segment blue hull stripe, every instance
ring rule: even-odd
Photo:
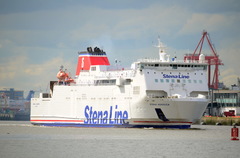
[[[131,124],[116,125],[112,124],[82,124],[66,123],[33,123],[31,124],[38,125],[47,126],[64,127],[95,127],[114,128],[112,127],[119,128],[172,128],[183,129],[187,129],[191,127],[191,125],[147,125]]]

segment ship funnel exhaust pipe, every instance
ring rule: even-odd
[[[110,64],[105,52],[97,47],[96,46],[93,50],[90,46],[89,48],[88,46],[87,51],[79,52],[77,53],[79,54],[77,67],[76,71],[76,75],[77,77],[80,73],[80,71],[84,70],[88,71],[92,65],[110,65]]]

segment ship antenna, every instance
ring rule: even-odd
[[[159,53],[165,53],[166,47],[161,41],[160,38],[160,36],[158,36],[158,44],[153,47],[155,47],[159,48]]]
[[[60,69],[63,70],[64,66],[62,65],[61,64]]]

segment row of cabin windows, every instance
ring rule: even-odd
[[[148,66],[155,67],[172,67],[172,69],[177,69],[178,67],[182,67],[191,68],[189,67],[194,68],[203,68],[205,71],[207,67],[206,65],[193,65],[181,64],[183,65],[175,64],[146,64],[143,66],[147,66],[150,67]]]
[[[184,80],[176,79],[162,79],[158,80],[160,79],[155,79],[155,82],[158,83],[158,82],[163,83],[198,83],[202,84],[203,83],[202,80],[195,80],[187,79],[189,80],[183,79]]]
[[[116,85],[116,79],[111,79],[107,80],[96,80],[94,81],[94,85]],[[130,85],[132,81],[132,79],[127,79],[122,83],[125,85]]]
[[[147,74],[150,74],[150,72],[147,72]],[[169,72],[169,74],[172,74],[172,72]],[[197,73],[194,73],[194,75],[197,75]],[[162,71],[161,74],[164,74]],[[156,72],[153,73],[156,74]],[[180,71],[179,74],[181,74]],[[186,74],[189,75],[189,73]],[[203,73],[200,74],[203,75]]]

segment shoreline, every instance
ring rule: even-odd
[[[225,117],[209,116],[204,116],[206,117],[202,117],[200,121],[201,124],[204,125],[228,125],[230,126],[235,125],[239,126],[240,124],[240,116],[235,116],[231,117],[233,116]]]

